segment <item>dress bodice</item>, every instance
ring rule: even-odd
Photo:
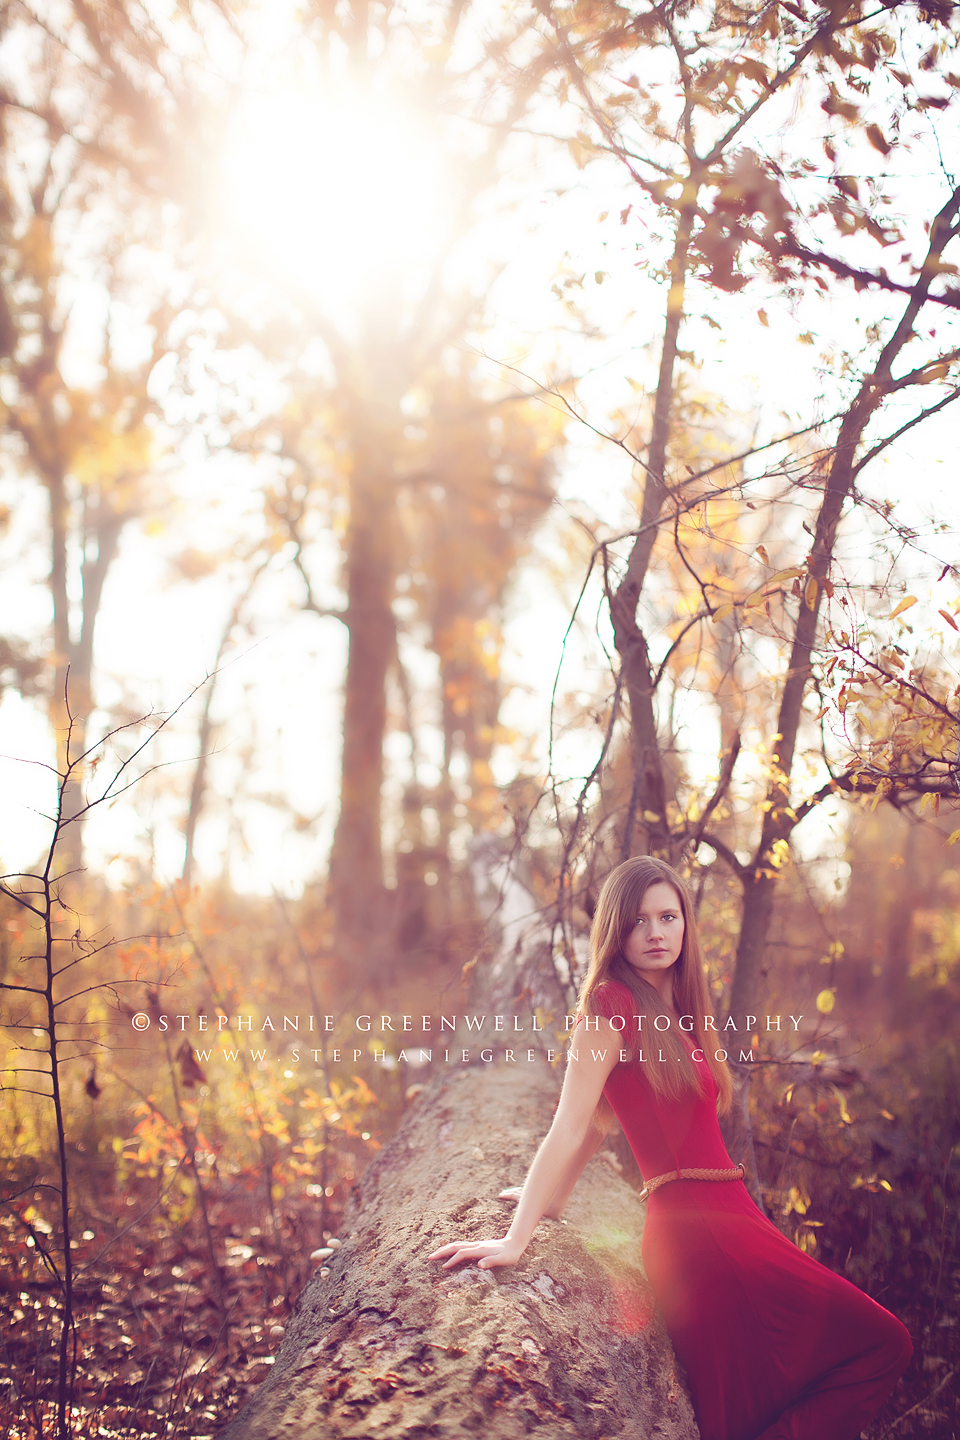
[[[689,1037],[685,1036],[702,1089],[676,1100],[656,1095],[644,1073],[644,1066],[637,1061],[619,1062],[609,1076],[603,1091],[622,1127],[645,1179],[681,1168],[696,1167],[726,1168],[732,1165],[720,1132],[716,1106],[718,1091],[712,1072]],[[607,981],[595,990],[592,997],[594,1012],[608,1017],[625,1017],[624,1036],[635,1033],[633,1016],[638,1006],[629,990],[619,982]],[[650,1016],[641,1030],[646,1064],[674,1063],[659,1047]]]

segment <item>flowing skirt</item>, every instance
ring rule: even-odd
[[[644,1264],[678,1357],[687,1371],[702,1440],[856,1440],[887,1397],[913,1353],[908,1331],[896,1318],[854,1286],[801,1252],[760,1213],[741,1182],[675,1181],[650,1197],[643,1243]]]

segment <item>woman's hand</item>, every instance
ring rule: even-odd
[[[609,1043],[601,1030],[597,1036],[598,1051],[592,1043],[581,1045],[569,1055],[559,1104],[549,1131],[537,1153],[520,1194],[517,1212],[506,1236],[469,1243],[455,1242],[442,1247],[429,1256],[430,1260],[442,1260],[447,1271],[464,1262],[477,1262],[479,1269],[515,1264],[527,1247],[538,1222],[546,1214],[559,1218],[582,1169],[601,1142],[601,1135],[590,1123],[607,1078],[619,1060],[620,1034],[611,1028]]]
[[[454,1242],[440,1248],[429,1256],[429,1260],[444,1260],[443,1270],[448,1270],[465,1261],[477,1261],[480,1269],[516,1264],[527,1247],[508,1235],[497,1239],[489,1239],[473,1242]]]

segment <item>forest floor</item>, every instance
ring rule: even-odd
[[[206,1235],[196,1222],[176,1227],[154,1208],[155,1186],[135,1183],[92,1206],[88,1201],[78,1219],[75,1251],[76,1322],[71,1351],[74,1431],[78,1437],[186,1437],[197,1440],[213,1435],[254,1393],[267,1373],[300,1293],[317,1267],[308,1256],[336,1231],[339,1215],[329,1200],[325,1227],[316,1195],[290,1193],[274,1208],[275,1223],[264,1205],[263,1186],[212,1177],[206,1182],[211,1236],[220,1274],[211,1264]],[[0,1292],[5,1319],[0,1331],[0,1431],[15,1440],[38,1440],[53,1433],[51,1403],[59,1343],[59,1285],[35,1263],[25,1263],[22,1229],[12,1215],[0,1216]],[[143,1221],[104,1249],[109,1239],[145,1211]]]
[[[588,1384],[577,1385],[575,1361],[555,1351],[557,1281],[573,1273],[586,1285],[593,1267],[609,1261],[610,1206],[642,1208],[603,1158],[593,1161],[570,1205],[570,1227],[544,1226],[516,1284],[467,1272],[438,1287],[422,1256],[458,1233],[490,1233],[505,1220],[497,1190],[521,1181],[552,1106],[554,1076],[524,1086],[467,1071],[462,1079],[416,1100],[395,1140],[363,1171],[367,1148],[358,1143],[349,1163],[361,1179],[353,1188],[302,1183],[268,1199],[263,1175],[204,1175],[209,1239],[197,1205],[188,1213],[157,1202],[162,1179],[128,1175],[122,1185],[91,1170],[78,1196],[73,1254],[76,1290],[75,1325],[71,1338],[72,1432],[79,1439],[207,1440],[240,1415],[258,1415],[292,1360],[298,1392],[310,1381],[326,1386],[317,1434],[347,1434],[376,1408],[401,1434],[411,1412],[445,1409],[445,1362],[467,1358],[463,1337],[481,1347],[471,1363],[475,1382],[471,1425],[506,1409],[520,1426],[523,1395],[567,1407],[584,1435],[606,1404],[596,1390],[596,1355]],[[892,1192],[853,1190],[828,1215],[840,1238],[863,1218],[850,1205],[870,1201],[869,1215],[898,1214],[932,1236],[929,1265],[906,1230],[890,1237],[889,1284],[869,1286],[909,1326],[918,1351],[908,1372],[870,1431],[872,1438],[958,1440],[956,1279],[949,1256],[946,1200],[909,1167]],[[39,1262],[45,1231],[37,1209],[30,1239],[12,1213],[0,1214],[0,1429],[11,1440],[40,1440],[55,1433],[53,1403],[60,1329],[59,1284]],[[641,1271],[619,1261],[621,1314],[605,1317],[615,1348],[632,1326],[650,1321]],[[393,1290],[371,1301],[369,1256],[386,1257]],[[310,1254],[333,1238],[343,1241],[320,1279]],[[400,1320],[380,1337],[367,1321],[374,1313]],[[550,1358],[569,1384],[557,1403]],[[336,1342],[318,1364],[314,1347],[324,1337]],[[667,1375],[663,1395],[686,1401]],[[305,1374],[295,1369],[310,1351],[314,1361]],[[250,1437],[274,1432],[269,1428],[237,1431]],[[886,1233],[871,1220],[876,1245]],[[623,1353],[621,1365],[647,1364]],[[367,1373],[383,1385],[361,1383]]]

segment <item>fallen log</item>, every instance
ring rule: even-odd
[[[444,1271],[425,1257],[450,1238],[504,1233],[508,1210],[495,1196],[504,1185],[520,1184],[557,1101],[555,1076],[542,1064],[463,1071],[436,1082],[418,1098],[395,1138],[365,1172],[340,1245],[302,1295],[271,1372],[252,1401],[222,1434],[220,1440],[353,1440],[482,1435],[485,1440],[508,1440],[537,1433],[552,1440],[695,1440],[698,1434],[689,1400],[639,1262],[644,1205],[601,1155],[589,1164],[567,1209],[568,1223],[542,1222],[520,1264],[509,1269]]]

